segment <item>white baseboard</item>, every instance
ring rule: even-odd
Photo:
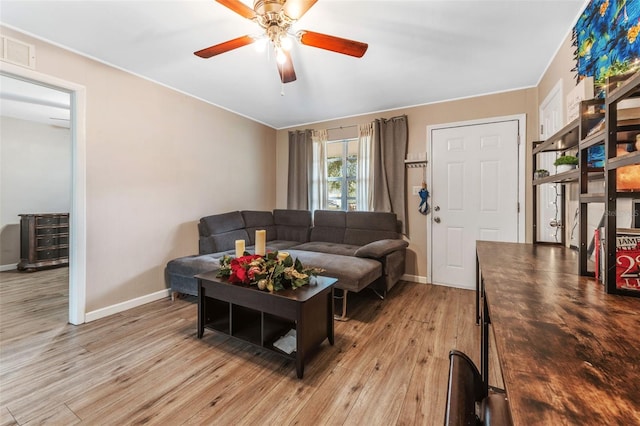
[[[143,296],[123,302],[93,311],[85,313],[85,322],[89,322],[109,316],[118,313],[158,300],[169,297],[169,289],[160,291]]]
[[[401,280],[419,283],[424,284],[428,284],[429,282],[427,277],[407,274],[404,274],[401,278]],[[459,285],[452,284],[436,283],[434,281],[433,285],[445,286],[455,288],[470,290],[475,290],[475,286],[471,287]]]
[[[423,284],[427,284],[428,282],[426,277],[422,276],[413,275],[407,274],[403,274],[401,278],[401,280],[419,283]]]
[[[0,272],[15,270],[17,269],[17,263],[13,264],[3,265],[0,265]]]

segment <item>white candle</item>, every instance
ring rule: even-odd
[[[283,262],[289,255],[289,253],[284,251],[281,251],[280,253],[279,251],[277,256],[279,261]]]
[[[245,240],[235,240],[235,244],[236,258],[242,257],[244,253],[245,249]]]
[[[255,254],[264,256],[266,253],[266,230],[256,230],[255,233]]]

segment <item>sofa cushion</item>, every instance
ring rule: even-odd
[[[295,210],[275,209],[273,212],[273,216],[277,231],[277,240],[304,242],[309,241],[309,233],[311,226],[311,212],[307,210]]]
[[[171,290],[174,292],[196,296],[198,293],[197,280],[194,275],[214,270],[219,268],[219,258],[222,254],[217,253],[213,255],[206,255],[188,256],[175,259],[168,262],[165,271],[166,277],[170,284]]]
[[[236,230],[206,237],[212,244],[214,248],[213,252],[221,252],[229,250],[235,250],[235,240],[244,240],[249,246],[249,235],[245,229],[240,229]]]
[[[317,241],[339,243],[343,243],[344,239],[346,223],[346,212],[342,211],[318,210],[314,212],[314,224],[311,230],[310,241],[314,242]]]
[[[372,259],[361,258],[307,251],[300,251],[293,249],[288,251],[292,257],[299,259],[305,267],[318,267],[326,270],[319,275],[337,278],[336,288],[356,292],[360,291],[378,279],[382,274],[382,266],[380,262]]]
[[[249,243],[253,245],[255,244],[255,230],[266,230],[266,241],[277,240],[277,231],[272,212],[268,211],[243,211],[241,212],[249,238]]]
[[[234,211],[226,213],[208,216],[201,218],[199,226],[200,235],[205,236],[224,233],[235,230],[243,229],[246,227],[240,211]]]
[[[401,235],[398,231],[398,222],[395,213],[385,212],[355,212],[351,211],[346,213],[346,228],[343,243],[362,246],[377,240],[388,239],[400,239]]]
[[[210,271],[218,268],[220,255],[216,254],[214,255],[202,255],[181,257],[170,261],[167,265],[167,272],[171,274],[189,277],[192,277],[197,274]]]
[[[355,251],[354,255],[358,257],[381,258],[390,253],[397,250],[400,250],[408,246],[408,242],[400,239],[385,239],[383,240],[374,241],[359,248]]]
[[[325,242],[321,241],[313,241],[306,243],[302,244],[291,247],[292,249],[309,251],[340,255],[347,256],[354,256],[356,252],[359,248],[359,246],[350,245],[338,243]]]
[[[266,251],[269,252],[280,251],[289,249],[301,244],[297,241],[277,240],[267,241]]]

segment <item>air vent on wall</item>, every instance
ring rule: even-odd
[[[30,68],[35,70],[35,46],[6,36],[2,36],[0,45],[1,51],[0,60],[14,64]]]

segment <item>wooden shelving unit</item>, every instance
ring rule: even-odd
[[[609,80],[608,84],[609,90],[605,99],[594,99],[583,101],[580,108],[580,115],[546,140],[533,143],[532,158],[533,171],[537,170],[537,155],[546,152],[558,152],[562,153],[576,149],[580,164],[576,170],[533,179],[533,242],[538,244],[538,186],[545,184],[562,184],[558,199],[563,230],[560,244],[564,245],[566,238],[564,227],[566,223],[565,202],[566,184],[579,183],[579,271],[581,275],[593,276],[596,264],[590,260],[593,250],[598,250],[588,230],[589,225],[588,216],[589,205],[597,203],[604,207],[604,214],[599,229],[604,224],[604,253],[602,261],[602,279],[607,293],[640,296],[640,289],[617,288],[616,279],[616,238],[620,227],[618,221],[617,200],[621,198],[640,198],[640,189],[622,191],[617,186],[617,173],[623,167],[640,165],[640,150],[623,153],[619,153],[618,147],[625,144],[635,143],[640,131],[640,106],[628,103],[635,97],[640,103],[640,71],[634,74]],[[590,161],[589,153],[598,147],[604,150],[604,159],[598,162]],[[640,261],[634,267],[640,268]],[[628,226],[625,222],[620,226]]]
[[[606,98],[583,101],[581,105],[581,123],[579,149],[580,167],[579,224],[580,228],[579,271],[581,275],[594,276],[595,265],[590,260],[592,252],[599,249],[592,242],[592,236],[588,232],[588,208],[591,203],[601,203],[604,207],[604,213],[599,228],[604,224],[604,258],[602,263],[602,279],[607,292],[640,295],[640,291],[616,289],[616,239],[618,227],[617,198],[640,197],[638,192],[620,192],[617,187],[617,170],[625,166],[640,164],[640,150],[622,155],[618,155],[618,146],[635,141],[636,135],[640,134],[640,108],[625,110],[619,109],[619,103],[630,98],[640,97],[640,72],[625,79],[615,78],[617,87],[607,94]],[[588,151],[597,146],[602,146],[605,153],[604,163],[598,174],[593,173],[593,168],[588,169]],[[603,187],[596,192],[590,192],[588,184],[594,180],[603,180]],[[611,79],[607,87],[611,87],[614,83]]]
[[[597,175],[589,173],[588,153],[590,149],[599,146],[604,146],[606,139],[605,127],[606,123],[606,112],[604,99],[592,99],[581,102],[580,111],[580,121],[579,162],[580,175],[578,180],[579,184],[579,271],[580,275],[595,276],[595,265],[590,260],[591,253],[597,249],[591,235],[588,234],[588,206],[593,203],[604,203],[606,199],[604,188],[595,193],[590,192],[589,183],[596,180],[604,181],[604,167],[600,167]]]
[[[533,156],[532,161],[532,169],[537,171],[537,155],[546,152],[558,152],[562,153],[577,148],[579,141],[579,137],[580,119],[576,118],[550,137],[543,141],[534,141],[532,151]],[[578,181],[580,173],[578,169],[555,174],[540,178],[536,178],[532,181],[534,186],[532,199],[533,217],[533,242],[538,244],[538,190],[537,186],[545,184],[564,184]],[[566,222],[564,201],[566,195],[565,186],[561,185],[559,196],[559,208],[561,220],[561,240],[559,244],[565,245],[564,225]]]
[[[579,122],[579,118],[576,118],[553,135],[543,141],[534,142],[532,154],[535,155],[542,152],[559,151],[566,151],[578,145],[579,137],[578,138]]]
[[[607,293],[640,296],[640,289],[634,289],[618,288],[616,272],[618,223],[617,214],[617,200],[620,194],[617,187],[617,173],[622,167],[640,164],[640,151],[632,152],[618,156],[618,146],[623,143],[636,142],[636,137],[640,132],[640,112],[630,117],[623,117],[619,106],[622,101],[635,98],[640,98],[640,72],[636,72],[609,93],[606,98],[606,134],[605,149],[606,153],[605,176],[605,247],[603,282]],[[628,196],[640,196],[640,192],[636,191],[624,194]]]

